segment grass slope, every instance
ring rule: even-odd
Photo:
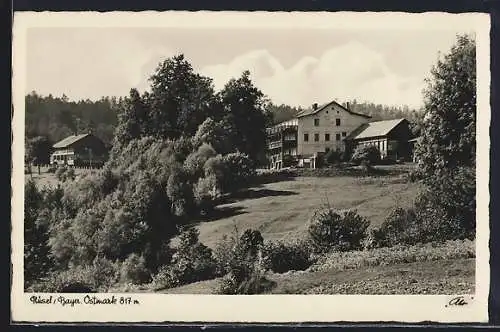
[[[201,222],[198,226],[200,233],[200,241],[208,246],[213,248],[223,234],[230,234],[236,225],[240,233],[248,228],[258,229],[266,239],[277,239],[297,236],[303,234],[307,223],[314,210],[327,202],[333,207],[342,209],[347,208],[355,208],[363,216],[369,219],[374,227],[382,223],[388,212],[396,205],[405,206],[411,205],[420,187],[417,183],[403,183],[399,177],[362,178],[346,177],[299,177],[294,180],[267,184],[260,187],[252,188],[242,193],[232,202],[219,206],[219,215],[216,220]]]

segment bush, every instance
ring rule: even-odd
[[[234,295],[238,294],[238,290],[239,284],[235,277],[232,273],[227,273],[229,274],[224,275],[222,279],[220,281],[215,291],[216,294],[230,295]]]
[[[220,189],[218,181],[214,175],[210,175],[204,178],[200,178],[193,188],[193,193],[195,201],[200,210],[205,213],[212,211],[218,200],[222,197],[222,193]]]
[[[57,169],[58,168],[54,165],[50,165],[47,170],[48,173],[55,173]]]
[[[339,211],[329,208],[324,208],[316,211],[309,222],[308,231],[308,235],[315,252],[342,251],[348,251],[362,248],[362,243],[367,235],[367,229],[370,222],[358,214],[355,210]]]
[[[351,158],[352,161],[357,164],[363,164],[369,166],[379,163],[381,158],[380,152],[376,146],[370,145],[371,146],[363,145],[359,145],[355,150]]]
[[[71,167],[67,169],[65,176],[66,180],[74,180],[75,178],[75,172],[73,167]]]
[[[296,167],[298,163],[298,160],[296,156],[288,155],[283,155],[282,159],[283,167]]]
[[[308,242],[304,241],[290,242],[286,243],[281,241],[270,241],[265,243],[263,250],[263,264],[265,268],[277,273],[283,273],[292,270],[305,270],[312,264],[311,253],[311,248]]]
[[[120,281],[123,283],[142,284],[150,281],[150,274],[146,266],[145,258],[134,253],[133,253],[125,259],[121,265],[120,274]]]
[[[231,265],[233,261],[237,259],[235,256],[235,249],[239,240],[239,236],[235,228],[231,236],[223,235],[221,239],[217,242],[213,252],[214,257],[216,264],[216,276],[223,276],[229,273],[231,269]]]
[[[96,292],[107,292],[111,287],[117,283],[119,276],[119,272],[117,264],[103,258],[96,258],[92,264],[83,266],[74,266],[69,269],[61,271],[54,271],[47,277],[29,287],[28,291],[35,292],[52,292],[56,293],[63,292],[83,293]]]
[[[325,155],[325,163],[329,165],[331,165],[337,163],[341,161],[341,153],[338,152],[334,150],[329,150]]]
[[[266,169],[258,171],[255,177],[255,184],[263,184],[276,182],[293,180],[297,175],[296,170],[284,169]]]
[[[372,230],[371,238],[373,242],[367,246],[370,247],[390,247],[399,244],[408,244],[414,241],[419,241],[414,236],[418,234],[410,234],[411,230],[413,230],[416,223],[416,215],[414,209],[404,209],[399,207],[392,210],[378,229]]]
[[[225,169],[227,172],[224,177],[223,189],[225,193],[226,192],[230,193],[246,187],[252,182],[256,174],[254,162],[245,154],[237,152],[238,153],[231,153],[223,156],[223,162]]]
[[[67,168],[65,166],[61,166],[56,168],[55,174],[56,178],[60,181],[64,181],[63,178]]]
[[[218,243],[214,253],[217,266],[217,275],[225,275],[220,282],[216,293],[225,294],[257,294],[272,286],[269,282],[263,275],[262,269],[263,265],[262,255],[263,239],[259,231],[247,229],[240,237],[236,228],[231,237],[224,237]]]
[[[237,277],[230,273],[223,277],[219,283],[217,288],[215,292],[218,294],[229,295],[248,295],[261,294],[269,291],[276,286],[276,282],[272,281],[268,279],[264,276],[262,271],[258,270],[254,270],[245,280],[239,282]]]
[[[424,208],[440,209],[444,212],[447,219],[458,223],[463,234],[457,236],[466,236],[471,239],[475,237],[476,223],[476,171],[475,167],[465,167],[465,166],[434,173],[436,174],[424,176],[424,183],[427,187],[420,197],[417,203]]]
[[[186,170],[189,174],[195,178],[197,178],[203,175],[204,167],[205,162],[210,158],[217,155],[216,151],[214,150],[212,146],[204,143],[198,147],[199,148],[188,156],[184,162],[184,166]]]
[[[384,222],[378,229],[374,229],[371,234],[372,242],[368,247],[389,247],[401,244],[410,245],[422,243],[460,239],[474,239],[474,234],[468,228],[464,227],[462,216],[450,216],[449,211],[440,204],[441,197],[437,197],[438,193],[429,191],[425,191],[418,195],[414,208],[405,209],[399,208],[393,209],[386,218]]]
[[[39,191],[35,182],[31,179],[25,184],[24,217],[24,279],[25,287],[28,287],[31,283],[44,276],[54,267],[54,262],[50,254],[50,248],[47,244],[49,237],[49,229],[44,217],[48,203],[46,197],[45,191]]]
[[[153,278],[153,282],[157,288],[170,288],[198,281],[211,279],[215,277],[215,272],[216,268],[215,261],[212,255],[212,250],[199,242],[199,231],[192,227],[184,231],[180,234],[179,243],[177,250],[173,255],[171,263],[160,268],[158,272]]]
[[[75,172],[73,168],[65,166],[58,167],[55,172],[55,175],[58,180],[64,182],[67,180],[74,180],[75,178]]]

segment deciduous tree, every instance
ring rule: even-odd
[[[248,155],[252,160],[256,161],[261,157],[266,145],[266,134],[265,130],[270,121],[270,116],[266,111],[267,101],[264,95],[253,83],[250,78],[250,71],[245,71],[239,79],[231,79],[225,86],[221,93],[222,102],[226,109],[226,119],[232,124],[235,131],[234,142],[237,150]]]
[[[151,103],[150,132],[156,136],[164,138],[177,138],[184,135],[191,136],[195,134],[198,127],[207,117],[211,115],[211,107],[216,101],[213,87],[211,79],[195,73],[190,63],[189,63],[182,54],[168,59],[160,63],[153,75],[150,77],[151,87],[151,93],[150,97]]]
[[[457,36],[457,41],[448,54],[439,59],[431,71],[431,76],[427,82],[427,87],[424,93],[425,97],[425,117],[422,132],[422,141],[418,146],[417,153],[420,161],[419,166],[425,174],[441,173],[459,166],[475,166],[475,149],[476,141],[475,137],[476,115],[476,58],[475,41],[470,35]]]

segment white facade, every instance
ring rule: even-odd
[[[352,113],[335,103],[329,105],[321,109],[315,114],[309,114],[298,118],[298,131],[297,154],[303,157],[312,156],[318,153],[324,153],[330,150],[343,151],[345,147],[343,141],[350,133],[361,125],[369,121],[368,117]]]

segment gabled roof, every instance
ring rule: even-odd
[[[54,148],[63,148],[67,147],[84,138],[90,135],[91,134],[85,133],[87,134],[73,135],[69,136],[62,140],[58,142],[53,145]]]
[[[394,128],[402,122],[407,120],[403,118],[399,119],[378,121],[367,123],[361,126],[350,135],[349,136],[350,139],[363,139],[367,138],[385,136],[389,134]]]
[[[297,116],[297,118],[316,114],[323,110],[324,109],[332,105],[336,105],[351,114],[361,116],[366,118],[370,118],[372,117],[364,114],[354,112],[340,104],[333,100],[331,102],[324,104],[320,106],[315,110],[308,110],[300,112]]]

